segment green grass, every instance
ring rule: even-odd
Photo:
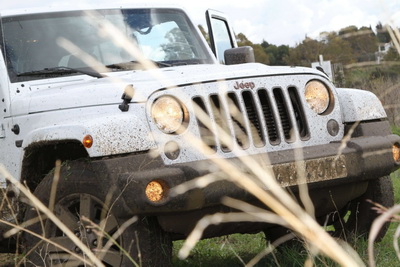
[[[400,127],[394,126],[392,126],[392,132],[395,134],[400,135]]]
[[[260,233],[261,234],[235,234],[227,236],[203,240],[198,243],[191,253],[188,259],[184,260],[179,260],[176,255],[183,243],[183,241],[178,241],[174,242],[174,255],[173,266],[191,266],[195,267],[206,266],[244,266],[244,263],[249,261],[266,247],[264,235]]]
[[[183,241],[174,241],[174,249],[173,266],[177,267],[182,266],[191,266],[195,267],[210,266],[226,267],[231,266],[243,266],[266,248],[266,242],[263,232],[256,234],[236,234],[223,237],[201,240],[192,251],[188,259],[184,260],[178,259],[177,255],[180,248],[182,247]],[[304,266],[309,254],[300,241],[291,242],[290,246],[283,246],[262,259],[256,266]],[[378,267],[400,266],[400,262],[393,247],[393,236],[399,223],[392,223],[386,235],[381,242],[375,244],[375,260]],[[353,247],[368,266],[368,260],[368,242],[362,238],[357,238]],[[400,204],[400,170],[391,175],[394,184],[395,198],[395,202]],[[318,256],[312,259],[315,266],[338,266],[337,264],[322,256]]]
[[[198,267],[212,266],[227,267],[244,266],[258,254],[266,248],[266,241],[263,233],[257,234],[235,234],[228,236],[203,240],[199,242],[191,253],[188,259],[184,260],[179,260],[176,255],[183,242],[179,241],[174,242],[174,252],[173,267],[185,266]],[[275,250],[270,254],[261,259],[255,266],[259,267],[264,266],[304,266],[305,261],[309,258],[309,254],[300,241],[292,241],[289,246],[283,246]],[[314,263],[319,266],[337,266],[329,259],[320,256],[313,259]]]

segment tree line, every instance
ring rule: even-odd
[[[293,47],[286,45],[282,45],[278,46],[263,40],[261,44],[256,44],[250,41],[243,33],[239,33],[236,37],[239,46],[251,46],[254,50],[256,61],[262,63],[270,65],[287,65],[310,66],[312,62],[318,61],[319,55],[323,55],[325,60],[329,60],[333,63],[340,63],[346,65],[361,62],[372,61],[376,60],[376,54],[379,50],[380,46],[390,42],[390,36],[386,28],[379,22],[374,30],[370,27],[363,27],[349,26],[338,31],[326,32],[321,33],[318,40],[307,37],[300,43]],[[400,57],[395,48],[391,47],[387,53],[382,58],[382,60],[391,61],[400,61]]]

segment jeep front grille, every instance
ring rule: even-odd
[[[282,88],[275,88],[271,91],[264,89],[249,91],[249,90],[230,92],[226,94],[212,94],[207,97],[195,96],[192,100],[203,112],[209,120],[205,121],[200,118],[203,116],[196,116],[201,138],[207,145],[215,151],[219,149],[225,152],[230,152],[234,142],[243,149],[249,148],[251,143],[254,147],[263,147],[269,145],[278,145],[282,142],[293,142],[297,136],[302,140],[309,139],[309,132],[307,123],[296,87],[290,87],[285,94]],[[228,134],[224,138],[224,133]]]

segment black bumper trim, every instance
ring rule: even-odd
[[[168,197],[160,203],[152,203],[146,198],[144,190],[149,182],[156,179],[165,181],[171,188],[180,184],[201,176],[218,171],[218,167],[210,160],[199,161],[165,166],[160,157],[152,158],[148,153],[115,158],[98,160],[92,163],[101,165],[99,169],[103,170],[100,176],[107,175],[103,179],[117,180],[121,193],[122,198],[132,214],[149,214],[153,215],[189,211],[219,205],[221,197],[228,196],[244,200],[253,200],[254,198],[251,194],[228,181],[218,181],[202,189],[195,189],[175,197]],[[389,174],[400,166],[392,159],[392,144],[400,142],[400,137],[396,135],[376,136],[352,138],[342,150],[343,143],[333,143],[310,147],[303,147],[301,152],[303,156],[302,160],[313,160],[321,158],[330,158],[340,156],[345,163],[347,170],[347,176],[335,179],[323,179],[309,184],[310,195],[316,189],[348,184],[361,183],[367,180],[381,177]],[[273,165],[290,163],[295,161],[295,154],[293,150],[282,151],[259,154],[252,157],[264,164],[269,162]],[[240,158],[226,159],[239,167]],[[296,191],[296,186],[290,186],[291,190]],[[348,196],[351,200],[353,196]]]

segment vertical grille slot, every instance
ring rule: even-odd
[[[200,134],[202,141],[206,143],[212,150],[216,151],[216,143],[214,134],[206,124],[211,124],[210,120],[210,116],[207,110],[204,102],[202,98],[200,97],[193,97],[193,102],[206,114],[206,118],[204,119],[208,120],[208,123],[204,124],[201,119],[198,118],[198,114],[196,114],[196,118],[198,125]]]
[[[244,149],[248,148],[249,146],[249,140],[247,132],[245,126],[245,119],[243,115],[243,113],[240,107],[239,102],[235,93],[228,93],[228,103],[230,115],[233,124],[233,128],[235,135],[237,144]]]
[[[207,96],[201,96],[197,95],[192,98],[193,104],[198,106],[204,112],[205,120],[201,121],[199,113],[195,115],[199,129],[200,138],[214,151],[229,153],[237,147],[244,149],[249,149],[252,147],[262,148],[269,145],[277,146],[283,142],[289,143],[294,141],[297,136],[301,140],[308,140],[310,137],[310,131],[306,115],[302,105],[302,101],[300,93],[294,85],[286,88],[278,87],[269,89],[265,88],[261,88],[257,90],[230,91],[225,93],[214,93]],[[295,129],[298,133],[294,133]]]
[[[279,136],[277,127],[276,123],[271,107],[271,103],[268,95],[266,89],[262,89],[258,91],[258,95],[264,117],[265,122],[267,129],[268,137],[271,144],[279,144]]]
[[[300,100],[297,90],[293,87],[290,87],[288,90],[291,102],[292,108],[293,106],[294,114],[299,133],[301,139],[304,140],[309,138],[309,131],[306,119]]]
[[[231,136],[228,124],[228,115],[224,109],[218,95],[211,95],[210,97],[210,101],[212,113],[214,117],[215,123],[215,124],[220,127],[217,127],[217,138],[218,138],[221,145],[221,149],[225,152],[229,152],[230,151],[229,147],[232,147],[232,138],[229,138],[229,140],[224,140],[223,136],[225,135]]]
[[[260,121],[255,104],[253,97],[253,93],[249,91],[243,91],[242,95],[244,102],[247,115],[249,120],[250,128],[250,132],[253,139],[254,145],[257,147],[261,147],[265,145],[265,141],[264,137],[262,133]]]
[[[292,122],[290,121],[290,117],[289,115],[287,106],[285,101],[284,96],[280,88],[274,88],[273,92],[281,121],[282,127],[284,132],[284,136],[286,140],[291,140]]]

